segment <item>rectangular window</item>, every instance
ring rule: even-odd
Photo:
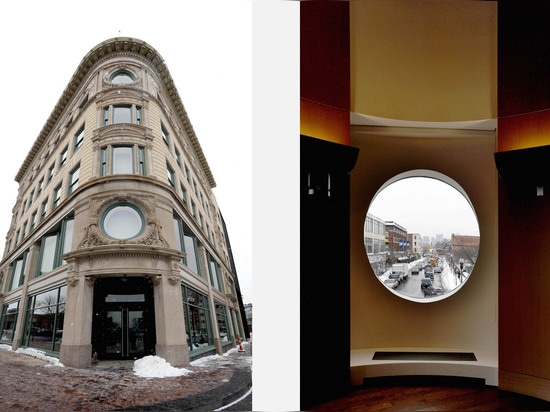
[[[145,176],[146,174],[145,155],[145,148],[140,146],[138,148],[138,162],[139,174]]]
[[[136,123],[138,124],[142,124],[142,108],[140,106],[136,106]]]
[[[216,289],[220,291],[221,291],[221,286],[220,281],[219,270],[218,265],[214,258],[208,253],[207,255],[208,261],[208,269],[209,269],[211,285]]]
[[[48,170],[47,180],[46,185],[50,183],[53,177],[54,170],[55,168],[55,163],[53,163]]]
[[[170,141],[169,134],[164,125],[161,122],[161,132],[163,140],[168,147],[170,146]]]
[[[63,336],[63,328],[67,286],[62,286],[29,297],[25,318],[25,322],[22,344],[23,347],[31,347],[43,351],[59,352]]]
[[[199,275],[201,274],[198,262],[198,254],[197,239],[191,230],[187,227],[179,216],[174,216],[174,227],[179,249],[187,254],[182,261],[191,271]]]
[[[130,105],[122,105],[118,106],[113,106],[113,124],[122,123],[131,123],[132,121],[132,109]]]
[[[80,147],[82,146],[84,138],[84,124],[77,132],[75,135],[74,148],[75,151]]]
[[[61,184],[59,184],[54,190],[54,194],[53,198],[52,209],[53,211],[58,206],[60,202],[61,190]]]
[[[174,170],[171,168],[169,164],[166,165],[167,169],[167,178],[169,183],[171,187],[175,188],[175,179]]]
[[[65,147],[61,153],[60,155],[59,168],[62,168],[65,164],[67,160],[68,152],[68,147]]]
[[[22,256],[14,261],[10,285],[9,288],[10,291],[22,285],[24,281],[24,274],[26,258],[26,251]]]
[[[26,235],[27,226],[28,222],[25,222],[22,228],[21,239],[22,242],[25,237]]]
[[[229,333],[227,314],[226,310],[225,305],[221,304],[222,303],[215,302],[215,311],[218,329],[221,341],[226,342],[230,340],[230,331]]]
[[[69,182],[68,193],[69,194],[73,193],[78,187],[79,183],[79,176],[80,166],[77,166],[70,174],[69,178]]]
[[[74,223],[74,218],[68,218],[63,221],[59,229],[55,232],[44,236],[41,240],[37,276],[39,276],[49,272],[65,263],[62,259],[62,255],[71,251]]]
[[[107,148],[102,148],[100,154],[100,176],[105,176],[107,173]]]
[[[112,174],[133,174],[133,147],[129,146],[121,146],[119,147],[112,147]]]
[[[108,125],[109,123],[109,107],[105,107],[103,110],[103,125]]]
[[[182,284],[182,297],[186,326],[188,347],[190,351],[198,351],[206,349],[214,345],[214,338],[211,327],[208,297]]]
[[[44,178],[41,178],[39,181],[37,189],[37,196],[41,193],[44,186]]]
[[[188,168],[187,165],[184,166],[186,178],[188,182],[189,184],[190,182],[190,173]]]
[[[36,221],[37,213],[35,210],[31,216],[31,221],[30,219],[31,225],[30,223],[30,228],[29,232],[31,232],[33,231],[36,224]]]
[[[39,274],[40,275],[47,273],[54,269],[54,265],[55,259],[57,242],[58,234],[56,233],[52,235],[42,237],[40,257]]]
[[[3,304],[2,311],[0,318],[0,341],[9,343],[13,342],[16,324],[18,316],[19,308],[19,301],[18,301],[7,304]]]
[[[46,215],[47,209],[47,205],[48,201],[47,199],[42,203],[41,207],[40,218],[41,223],[43,221]]]
[[[182,195],[182,199],[185,205],[187,205],[188,200],[187,197],[187,191],[183,184],[179,185],[181,186]]]

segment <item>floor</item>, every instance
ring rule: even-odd
[[[368,382],[363,386],[356,388],[348,394],[339,399],[323,403],[307,410],[316,411],[550,411],[550,402],[514,393],[503,391],[493,386],[487,386],[479,380],[438,379],[418,379],[414,377],[405,377],[396,379],[376,380]]]

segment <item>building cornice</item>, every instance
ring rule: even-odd
[[[153,48],[142,40],[126,37],[117,37],[105,41],[94,47],[82,60],[54,108],[26,157],[15,178],[15,182],[20,182],[42,146],[75,95],[95,64],[111,55],[123,53],[130,53],[147,60],[155,69],[162,81],[173,106],[191,142],[206,176],[209,184],[213,189],[216,185],[214,178],[180,97],[173,80],[161,55]]]

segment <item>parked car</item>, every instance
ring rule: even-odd
[[[395,288],[399,285],[399,281],[397,279],[393,279],[389,278],[384,281],[384,283],[385,285],[390,288]]]
[[[396,280],[399,284],[403,279],[403,277],[402,272],[394,272],[390,274],[388,278],[391,279]]]
[[[433,284],[431,279],[429,278],[423,278],[421,281],[421,291],[425,293],[423,294],[426,294],[426,289],[431,288]]]
[[[441,273],[442,271],[442,270],[441,266],[435,266],[434,269],[434,273]]]

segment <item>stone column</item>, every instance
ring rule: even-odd
[[[67,366],[78,368],[84,368],[90,366],[92,357],[92,346],[91,342],[93,315],[93,294],[94,276],[77,276],[71,267],[70,267],[67,281],[68,285],[67,292],[63,330],[63,341],[60,348],[60,362]]]
[[[154,290],[155,310],[156,338],[156,354],[164,359],[174,367],[189,366],[189,349],[187,345],[186,333],[183,304],[182,300],[181,279],[179,272],[179,262],[174,260],[172,263],[174,269],[172,274],[157,275],[152,278],[155,286]]]

